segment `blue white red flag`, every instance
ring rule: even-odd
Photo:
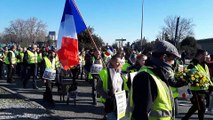
[[[64,69],[66,70],[78,64],[79,64],[78,47],[78,45],[77,34],[83,31],[87,28],[80,14],[74,1],[75,0],[66,0],[66,1],[63,14],[60,25],[58,37],[57,46],[58,53],[59,59]]]

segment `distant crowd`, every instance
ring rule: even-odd
[[[179,95],[178,87],[189,86],[188,90],[192,93],[192,98],[190,98],[192,105],[187,114],[181,119],[188,120],[193,113],[198,109],[198,119],[203,120],[204,118],[204,113],[207,111],[213,114],[213,105],[211,93],[213,86],[212,80],[207,63],[210,59],[208,52],[202,49],[198,49],[193,59],[186,66],[185,61],[187,55],[183,53],[182,58],[176,47],[172,44],[166,41],[156,41],[153,50],[146,53],[139,52],[132,49],[114,48],[110,46],[104,46],[98,49],[82,49],[79,53],[79,64],[74,66],[65,72],[56,51],[55,47],[42,47],[40,48],[36,45],[32,45],[27,48],[23,48],[13,45],[8,48],[7,46],[2,48],[0,54],[0,78],[6,77],[9,84],[15,82],[14,75],[19,76],[22,81],[23,88],[29,88],[29,81],[32,76],[32,89],[39,89],[37,85],[37,80],[42,79],[46,87],[46,89],[43,94],[43,99],[53,106],[55,103],[53,99],[52,88],[55,84],[60,92],[63,90],[63,79],[68,78],[72,80],[71,84],[67,90],[68,95],[74,92],[76,93],[78,88],[78,81],[75,79],[84,79],[88,82],[91,83],[93,104],[95,105],[99,102],[103,103],[105,112],[103,119],[115,120],[120,119],[143,120],[157,119],[164,120],[173,120],[178,113],[174,108]],[[195,78],[196,84],[193,82],[186,82],[189,80],[184,80],[175,76],[187,69],[189,71],[198,71],[199,75],[190,74],[187,79]]]

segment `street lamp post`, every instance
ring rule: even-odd
[[[142,0],[142,11],[141,24],[141,51],[142,51],[143,39],[142,41],[143,37],[143,21],[144,7],[144,0]]]
[[[179,21],[180,17],[181,16],[177,17],[177,20],[175,32],[175,36],[174,41],[173,41],[175,46],[177,46],[177,42],[178,40],[177,35],[178,37],[178,33]]]

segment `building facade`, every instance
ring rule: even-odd
[[[207,39],[203,39],[197,40],[197,44],[203,49],[207,51],[209,51],[207,52],[211,55],[213,55],[213,38],[209,38]]]

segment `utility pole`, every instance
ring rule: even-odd
[[[141,52],[143,48],[142,49],[143,41],[143,21],[144,7],[144,0],[142,0],[142,11],[141,24]]]
[[[122,38],[120,39],[116,39],[117,42],[118,40],[119,46],[118,45],[119,48],[123,47],[123,41],[125,41],[127,40]]]
[[[179,24],[180,15],[177,19],[176,28],[175,32],[174,45],[177,46],[177,37]]]

